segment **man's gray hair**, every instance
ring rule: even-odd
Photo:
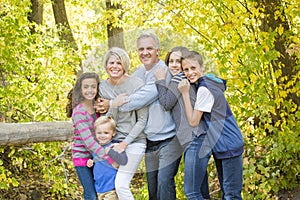
[[[149,37],[152,38],[155,42],[155,48],[158,49],[160,48],[160,43],[158,37],[154,34],[149,32],[146,32],[142,33],[137,39],[137,43],[140,39],[149,38]]]

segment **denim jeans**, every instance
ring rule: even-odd
[[[94,185],[93,170],[93,168],[91,168],[84,166],[76,166],[75,168],[79,179],[83,187],[84,191],[84,200],[96,200],[97,198],[97,196]]]
[[[175,182],[174,178],[177,173],[183,150],[181,146],[178,141],[177,136],[169,139],[162,141],[153,142],[148,140],[147,143],[147,147],[145,156],[146,172],[148,187],[149,200],[176,200]]]
[[[243,182],[243,171],[242,173],[243,168],[242,164],[243,160],[242,155],[236,157],[225,159],[216,159],[215,157],[216,168],[217,166],[218,176],[219,180],[222,191],[222,199],[225,200],[240,200],[242,199],[241,194]]]
[[[189,147],[186,150],[184,156],[184,165],[185,163],[184,172],[184,192],[188,200],[198,200],[209,199],[208,177],[207,172],[207,165],[212,153],[206,134],[198,136],[193,135],[193,140]]]

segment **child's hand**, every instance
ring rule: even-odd
[[[158,67],[158,68],[154,73],[155,76],[157,80],[162,80],[166,78],[167,70],[167,68]]]
[[[190,84],[188,80],[187,79],[183,79],[183,81],[182,79],[178,85],[178,88],[181,93],[189,92],[190,86]]]
[[[87,162],[87,167],[92,167],[94,163],[95,162],[91,159],[90,158]]]
[[[113,100],[112,105],[114,107],[118,107],[124,104],[129,102],[129,98],[127,94],[123,93],[121,94],[120,94]]]

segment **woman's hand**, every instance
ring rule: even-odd
[[[109,103],[110,100],[103,98],[98,98],[95,102],[94,107],[96,111],[102,114],[106,113],[108,110],[110,106]]]
[[[126,142],[123,141],[119,143],[115,143],[109,146],[119,153],[122,153],[124,150],[125,152],[125,150],[128,145]]]
[[[166,78],[167,70],[167,68],[158,67],[158,68],[154,73],[155,76],[157,80],[162,80]]]

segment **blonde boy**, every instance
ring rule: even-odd
[[[95,187],[99,200],[116,200],[118,199],[117,195],[115,191],[115,179],[118,165],[125,165],[128,159],[125,151],[121,152],[115,151],[112,147],[111,149],[111,144],[116,143],[113,141],[113,137],[116,133],[116,124],[114,120],[110,117],[105,116],[101,116],[96,120],[94,124],[95,130],[95,135],[96,139],[103,148],[105,148],[105,153],[112,158],[115,162],[111,165],[104,159],[94,156],[93,159],[88,160],[87,165],[88,167],[92,167],[94,165],[93,171],[95,183]]]

